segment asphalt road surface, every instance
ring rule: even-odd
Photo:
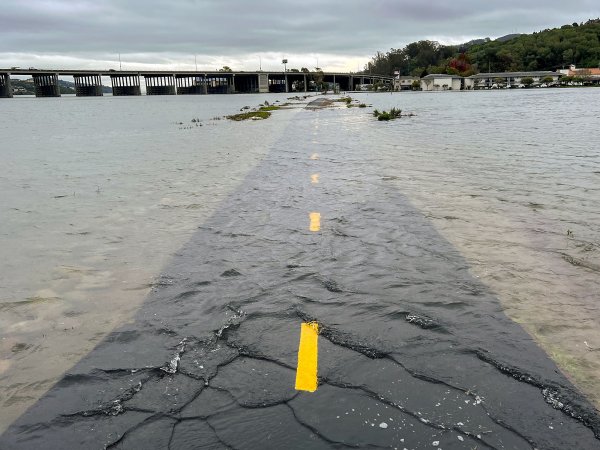
[[[488,449],[600,449],[600,422],[597,413],[523,329],[505,316],[497,298],[471,274],[464,259],[383,175],[385,170],[366,146],[353,145],[352,127],[342,124],[335,109],[309,109],[299,112],[291,125],[305,140],[290,141],[283,138],[207,223],[203,224],[163,272],[134,320],[113,332],[0,437],[0,449],[186,449],[209,448],[261,449],[304,448]],[[319,334],[299,359],[301,325],[311,323]],[[315,391],[295,389],[300,370],[310,383],[314,361],[317,365]]]

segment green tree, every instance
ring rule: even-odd
[[[328,84],[324,82],[324,75],[323,71],[319,68],[315,68],[317,69],[312,75],[312,79],[315,85],[316,90],[319,91],[326,91],[328,87]]]
[[[570,49],[567,49],[562,52],[562,56],[563,62],[567,64],[571,64],[573,61],[574,56],[574,52],[573,49],[569,48]]]
[[[567,85],[574,80],[572,76],[564,76],[560,78],[560,84],[563,85]]]
[[[233,70],[228,66],[223,66],[220,70],[219,68],[219,72],[233,72]]]
[[[554,83],[554,78],[550,76],[547,76],[541,79],[542,84],[543,83],[549,85]]]
[[[424,40],[411,43],[400,49],[392,48],[386,53],[378,52],[365,67],[365,72],[391,75],[395,70],[399,70],[401,75],[423,76],[432,73],[448,73],[448,68],[457,69],[461,75],[477,73],[479,69],[486,72],[550,70],[556,70],[564,65],[573,63],[580,67],[597,67],[600,60],[600,19],[593,19],[577,26],[568,25],[558,28],[545,30],[529,34],[520,35],[505,41],[487,41],[459,46],[445,46],[433,41]],[[462,69],[460,58],[461,53],[470,61],[471,68],[469,72]]]
[[[534,79],[531,77],[525,77],[521,79],[521,83],[526,87],[530,87],[534,82]]]
[[[495,78],[491,81],[499,87],[504,87],[506,83],[506,79],[501,77],[497,77]]]

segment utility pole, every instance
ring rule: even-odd
[[[122,71],[121,59],[121,55],[120,53],[118,54],[119,58],[119,71]]]
[[[195,66],[196,72],[198,72],[197,57],[197,55],[194,55],[195,62]]]
[[[286,68],[288,60],[287,59],[283,59],[282,62],[283,65],[284,63],[284,73],[287,72]]]

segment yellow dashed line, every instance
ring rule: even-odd
[[[319,155],[317,153],[313,153],[310,158],[312,160],[317,160],[319,159]]]
[[[318,184],[319,182],[319,174],[314,174],[312,175],[311,176],[311,183],[314,184]]]
[[[318,351],[318,333],[319,329],[318,324],[314,322],[301,324],[301,333],[298,354],[298,361],[295,386],[296,390],[315,392],[318,384],[317,379]]]
[[[312,212],[309,214],[310,220],[309,230],[312,232],[316,232],[320,231],[321,226],[320,222],[321,220],[321,216],[319,212]]]

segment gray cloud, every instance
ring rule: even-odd
[[[298,61],[298,65],[315,64],[320,54],[327,64],[343,64],[347,58],[349,68],[354,68],[357,60],[367,58],[375,52],[402,47],[410,42],[421,39],[436,39],[456,43],[478,37],[495,37],[514,32],[530,32],[600,16],[600,4],[595,0],[547,0],[542,3],[523,0],[506,0],[494,4],[477,0],[374,0],[368,2],[353,0],[324,2],[315,0],[291,1],[241,0],[73,0],[3,0],[0,10],[0,50],[1,66],[26,65],[26,59],[46,62],[57,58],[64,64],[87,64],[114,61],[116,53],[124,54],[128,61],[142,64],[189,64],[189,55],[200,55],[203,64],[226,63],[238,69],[255,69],[257,56],[264,55],[266,64],[277,64],[282,55]]]

